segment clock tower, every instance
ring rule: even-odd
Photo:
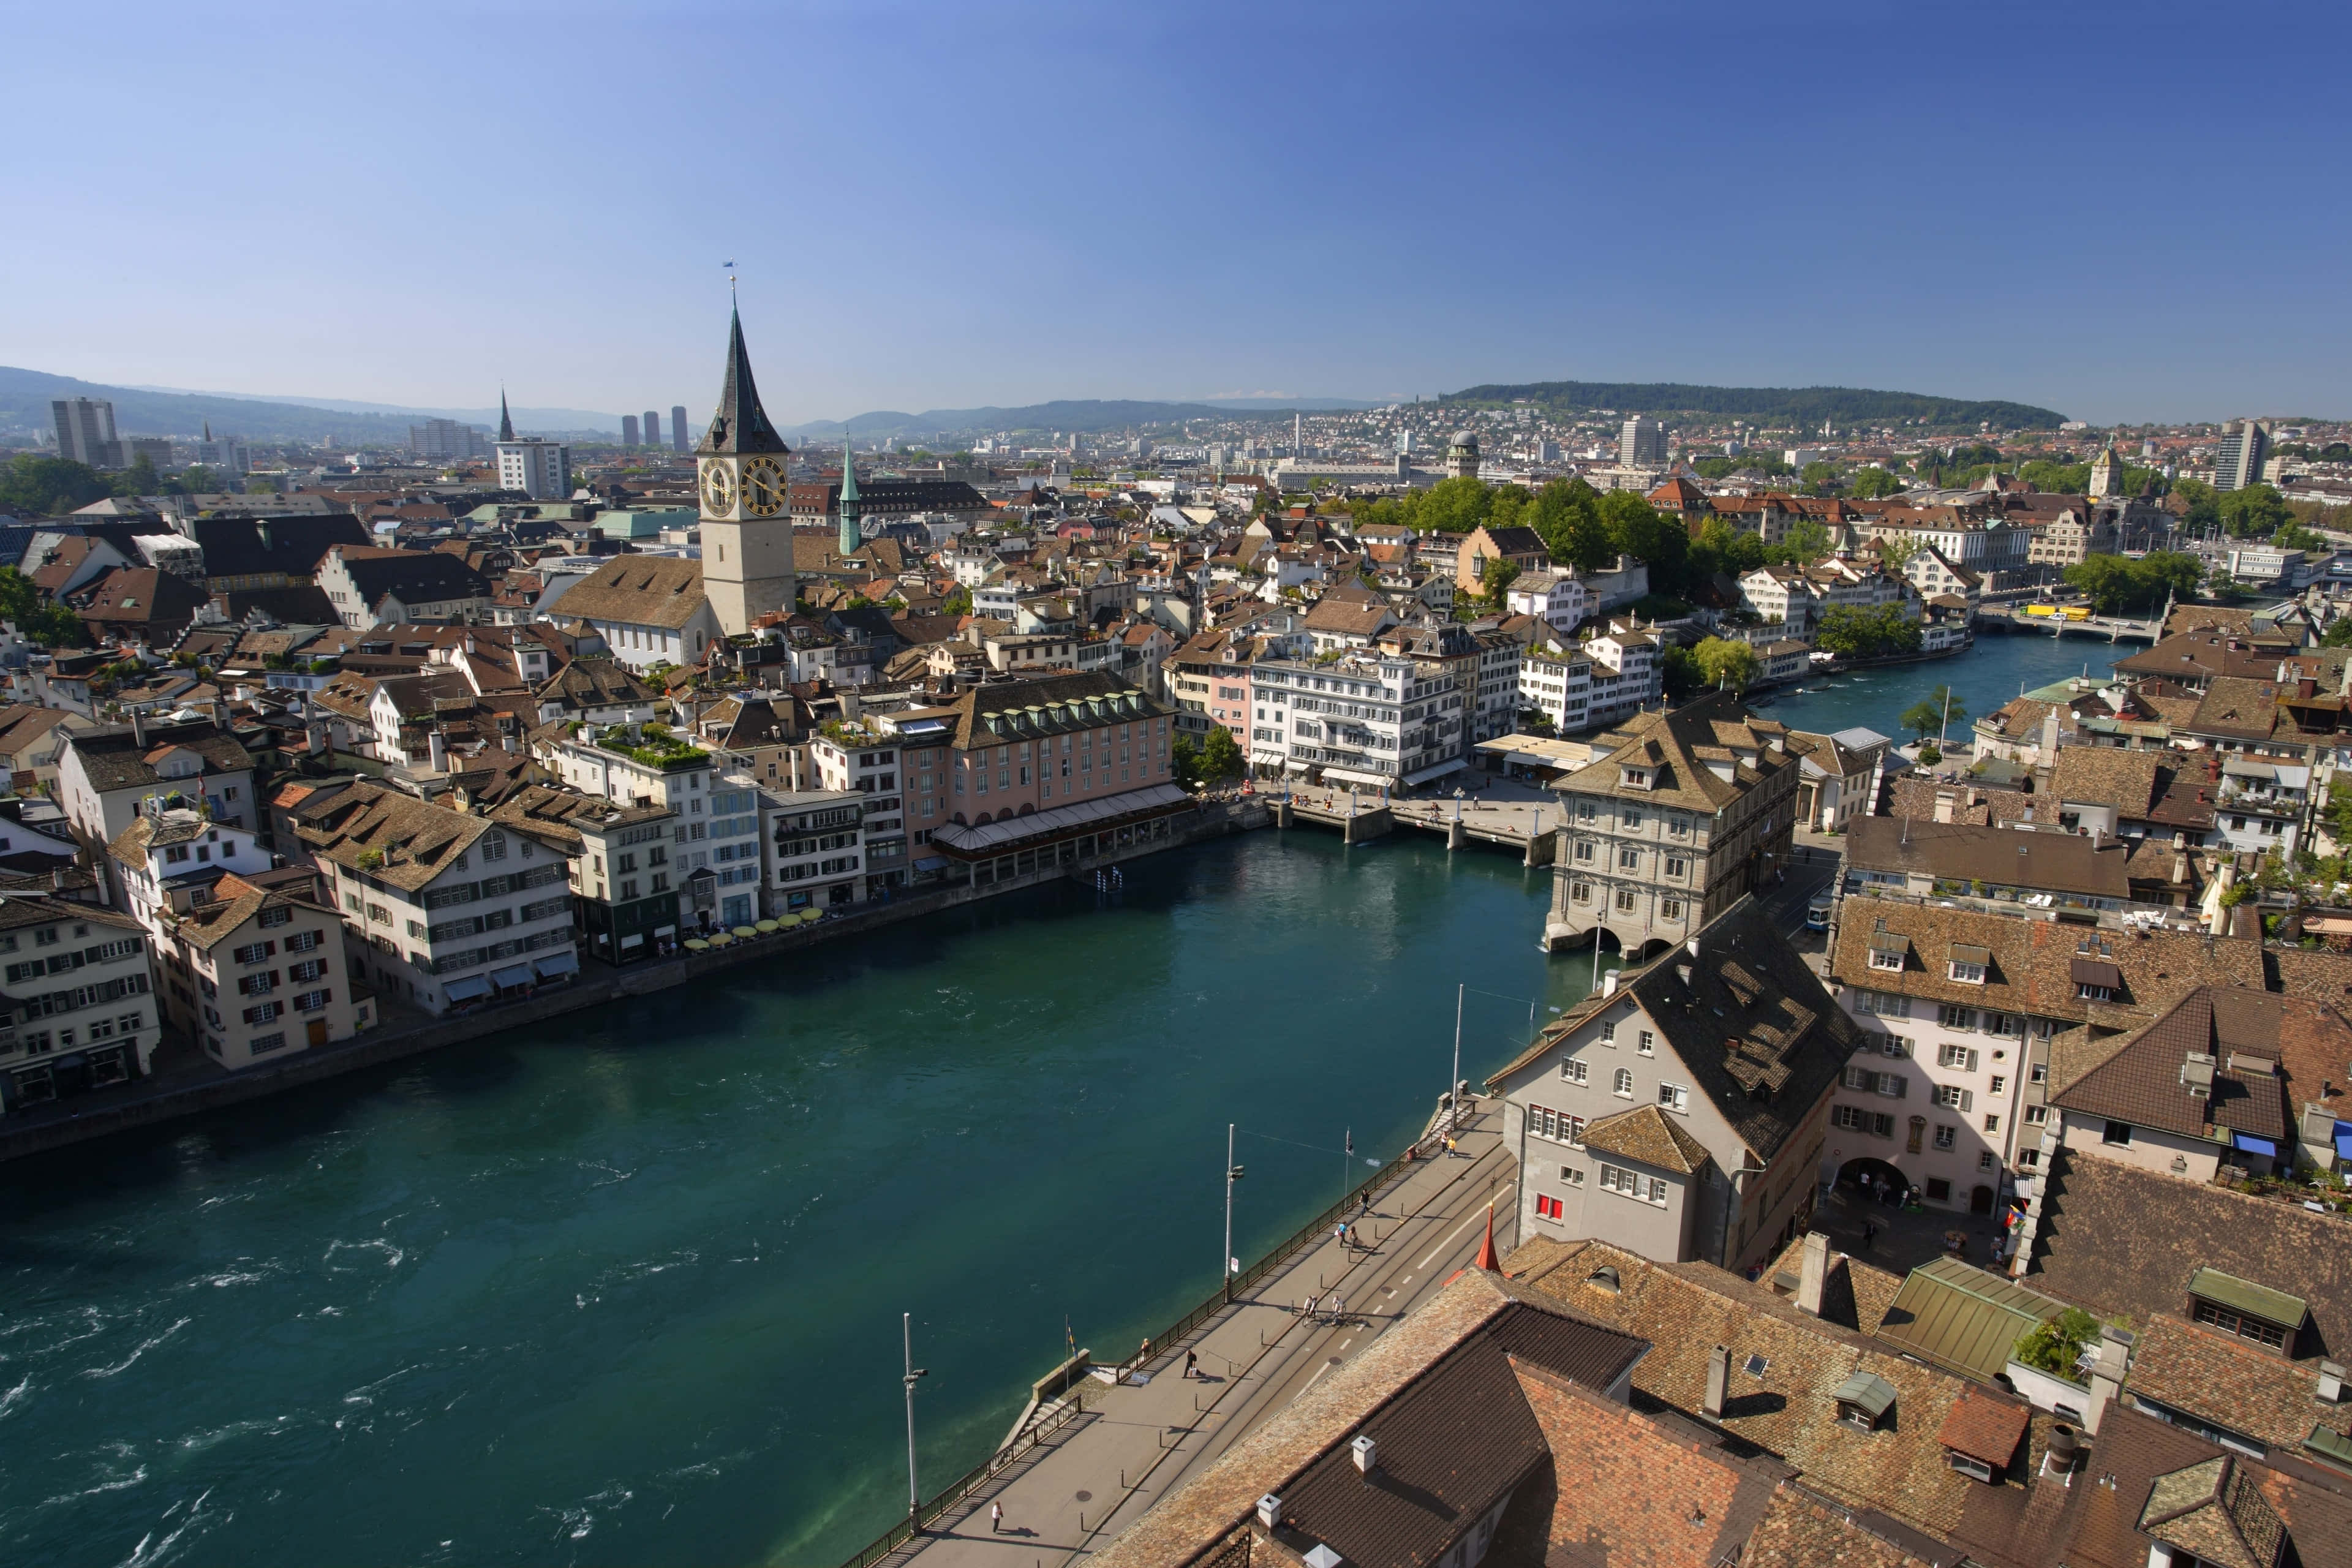
[[[703,591],[723,632],[743,635],[759,616],[792,608],[795,596],[794,560],[784,462],[790,452],[761,406],[737,311],[732,316],[726,372],[719,405],[697,449]]]

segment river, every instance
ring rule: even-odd
[[[1468,984],[1464,1073],[1491,1071],[1527,1039],[1530,1011],[1582,994],[1591,961],[1548,960],[1536,950],[1549,877],[1487,849],[1454,856],[1421,834],[1349,852],[1323,830],[1262,833],[1130,864],[1123,894],[1039,889],[737,972],[723,982],[588,1013],[153,1132],[8,1165],[0,1242],[0,1542],[14,1560],[51,1564],[704,1563],[837,1561],[904,1511],[899,1312],[913,1311],[925,1491],[984,1458],[1066,1341],[1120,1355],[1213,1287],[1220,1245],[1225,1123],[1244,1128],[1234,1248],[1246,1258],[1289,1232],[1420,1128],[1447,1079],[1456,980]]]
[[[1947,659],[1868,669],[1832,678],[1808,678],[1794,688],[1782,687],[1760,713],[1801,731],[1823,734],[1859,725],[1903,742],[1912,738],[1899,725],[1899,716],[1940,684],[1949,684],[1956,700],[1955,713],[1964,709],[1970,719],[1990,714],[2024,691],[2084,673],[2103,677],[2116,659],[2141,650],[2145,644],[2112,644],[2089,638],[1982,633],[1971,650]],[[1968,724],[1956,717],[1951,732],[1966,742]]]
[[[899,1312],[914,1311],[925,1490],[983,1458],[1066,1341],[1121,1354],[1213,1287],[1227,1121],[1244,1128],[1234,1249],[1246,1258],[1289,1232],[1420,1128],[1447,1079],[1455,982],[1469,984],[1463,1071],[1481,1077],[1527,1039],[1530,1013],[1583,994],[1591,960],[1537,952],[1549,877],[1484,848],[1452,857],[1423,834],[1347,851],[1324,830],[1261,833],[1131,864],[1123,894],[1038,889],[731,973],[725,981],[594,1011],[182,1124],[6,1166],[0,1230],[0,1547],[41,1564],[704,1563],[837,1561],[904,1510]],[[2112,654],[2103,644],[1992,637],[1956,660],[1841,678],[1767,710],[1803,729],[1879,728],[1941,680],[1977,712]]]

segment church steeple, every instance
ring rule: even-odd
[[[501,413],[498,440],[505,442],[512,442],[516,439],[509,410],[507,395],[502,386],[501,391]]]
[[[769,454],[783,454],[790,450],[770,422],[760,401],[740,329],[740,310],[730,311],[730,332],[726,374],[717,409],[696,452],[705,456]]]
[[[863,544],[860,524],[862,506],[856,480],[851,437],[845,427],[842,481],[839,491],[839,552],[845,557],[854,554]]]

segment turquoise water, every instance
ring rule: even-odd
[[[1447,1078],[1456,980],[1470,984],[1464,1073],[1491,1071],[1526,1039],[1529,1010],[1581,995],[1590,963],[1537,952],[1549,874],[1415,836],[1348,852],[1327,832],[1263,833],[1129,865],[1123,896],[1037,889],[737,973],[724,982],[590,1013],[145,1135],[5,1166],[0,1252],[0,1543],[15,1561],[52,1564],[833,1563],[891,1523],[905,1506],[899,1312],[914,1312],[925,1491],[984,1458],[1066,1342],[1122,1353],[1214,1286],[1226,1122],[1245,1128],[1235,1248],[1246,1258],[1293,1229],[1421,1127]]]
[[[1991,713],[2021,692],[2084,672],[2105,675],[2115,660],[2143,649],[2146,644],[2111,644],[2084,637],[2060,637],[1985,633],[1970,651],[1948,659],[1863,671],[1827,679],[1813,678],[1801,682],[1802,692],[1781,687],[1777,700],[1759,711],[1795,729],[1823,734],[1859,725],[1906,742],[1912,736],[1898,724],[1899,715],[1940,684],[1948,684],[1971,719]],[[1967,724],[1955,720],[1952,732],[1966,740]]]

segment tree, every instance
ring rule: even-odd
[[[1554,563],[1586,572],[1607,570],[1614,556],[1606,523],[1601,520],[1596,492],[1582,479],[1549,480],[1521,512],[1522,524],[1531,527],[1544,542]]]
[[[1480,596],[1490,605],[1498,608],[1502,606],[1508,586],[1520,574],[1520,569],[1509,561],[1490,557],[1485,562],[1480,580],[1482,590]]]
[[[1204,783],[1213,784],[1241,772],[1245,760],[1231,731],[1221,726],[1212,729],[1202,750],[1198,776]]]
[[[1817,647],[1844,658],[1866,658],[1916,652],[1922,643],[1918,625],[1903,615],[1900,605],[1887,605],[1866,610],[1853,605],[1835,605],[1824,613],[1817,629],[1815,640]]]
[[[1900,478],[1886,468],[1876,467],[1864,467],[1853,475],[1849,489],[1849,494],[1858,499],[1881,499],[1901,493],[1907,488]]]
[[[2079,1309],[2066,1308],[2054,1319],[2044,1321],[2019,1339],[2014,1345],[2015,1360],[2042,1372],[2072,1381],[2079,1379],[2078,1365],[2083,1355],[2099,1335],[2098,1321]]]
[[[2233,537],[2268,537],[2293,520],[2293,515],[2278,490],[2264,482],[2219,495],[2215,503],[2223,529]]]
[[[1964,703],[1951,692],[1948,685],[1938,685],[1920,701],[1901,713],[1897,722],[1924,740],[1929,733],[1944,731],[1948,724],[1963,722],[1968,717]]]
[[[1879,554],[1888,572],[1899,576],[1925,546],[1920,541],[1906,535],[1897,534],[1878,541]]]
[[[2352,616],[2343,616],[2330,624],[2322,636],[2320,646],[2331,647],[2352,647]],[[2352,841],[2352,836],[2347,836],[2347,841]]]
[[[1830,552],[1831,539],[1827,526],[1815,519],[1802,518],[1788,529],[1775,552],[1780,560],[1801,563],[1818,561]]]
[[[112,495],[119,498],[132,498],[155,495],[163,492],[164,487],[150,456],[142,451],[137,456],[132,464],[114,476],[110,487]]]
[[[1805,465],[1799,474],[1801,483],[1815,495],[1826,495],[1833,489],[1838,472],[1834,466],[1825,461],[1816,461]]]
[[[0,509],[28,516],[60,515],[105,498],[110,492],[110,485],[88,466],[67,459],[19,455],[0,469]]]
[[[1171,747],[1171,774],[1176,784],[1188,791],[1197,788],[1200,783],[1200,751],[1190,736],[1179,734]]]
[[[1663,650],[1661,667],[1663,682],[1667,696],[1678,700],[1708,689],[1710,682],[1707,674],[1698,662],[1693,650],[1676,644],[1667,644]],[[1550,721],[1547,717],[1544,721],[1548,733]]]
[[[42,600],[37,585],[14,567],[0,567],[0,617],[15,624],[20,634],[46,647],[81,647],[88,640],[82,621],[68,607]]]
[[[942,601],[939,613],[943,616],[961,616],[971,615],[973,607],[973,601],[971,590],[967,587],[959,586]]]
[[[1749,644],[1710,636],[1700,642],[1691,652],[1708,687],[1743,692],[1761,672],[1761,664]]]
[[[2205,571],[2198,557],[2177,552],[2155,552],[2137,561],[2116,555],[2091,556],[2063,572],[2063,580],[2089,596],[2097,614],[2117,615],[2159,607],[2168,595],[2176,598],[2193,597]]]
[[[1476,478],[1465,475],[1442,480],[1414,499],[1418,502],[1413,525],[1422,531],[1453,534],[1466,533],[1486,522],[1492,510],[1492,495],[1487,486]]]
[[[2045,459],[2025,462],[2019,468],[2019,477],[2038,490],[2046,493],[2077,495],[2086,493],[2089,484],[2090,464],[2063,464]]]

